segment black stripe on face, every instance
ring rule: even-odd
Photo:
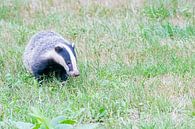
[[[73,67],[70,55],[68,51],[67,52],[66,48],[61,48],[60,52],[59,50],[58,53],[58,54],[62,56],[65,61],[65,62],[69,69],[69,71],[73,71]]]
[[[72,47],[72,44],[67,44],[67,45],[70,49],[75,57],[76,59],[75,47]]]

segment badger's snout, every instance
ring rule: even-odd
[[[72,71],[70,72],[70,76],[74,77],[78,77],[80,74],[81,73],[77,70],[78,71]]]

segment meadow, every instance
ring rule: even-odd
[[[5,129],[15,129],[16,127],[11,121],[18,121],[32,123],[38,122],[30,114],[34,108],[47,119],[51,119],[61,115],[72,124],[76,125],[94,123],[100,124],[102,128],[110,129],[114,128],[119,129],[185,129],[195,129],[195,0],[99,0],[1,0],[0,5],[0,128]],[[75,43],[80,73],[79,78],[70,78],[63,84],[55,78],[45,81],[41,87],[39,85],[32,75],[25,70],[22,60],[22,56],[25,47],[32,35],[41,30],[52,30],[59,33],[69,40]]]

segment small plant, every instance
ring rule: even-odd
[[[51,120],[43,116],[40,112],[40,111],[35,108],[32,108],[32,113],[30,113],[30,117],[31,115],[34,122],[34,123],[23,122],[19,121],[20,122],[14,122],[16,128],[21,129],[91,129],[98,128],[99,126],[99,124],[97,123],[84,124],[76,125],[75,126],[76,122],[75,120],[67,119],[63,116],[58,116],[52,119]]]
[[[192,116],[195,117],[195,99],[193,100],[192,101],[192,109],[193,107],[192,112]]]
[[[155,6],[150,7],[146,7],[144,10],[144,14],[149,17],[155,19],[164,19],[168,17],[169,17],[170,13],[169,15],[169,10],[162,5],[159,7],[153,7]]]

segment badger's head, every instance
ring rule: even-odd
[[[69,76],[76,77],[80,75],[78,74],[80,74],[78,69],[77,68],[77,62],[75,50],[75,45],[73,44],[59,44],[55,46],[54,51],[55,54],[53,55],[53,59],[62,66],[63,66]]]

